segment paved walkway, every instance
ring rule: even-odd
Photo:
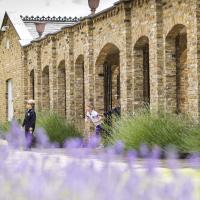
[[[63,165],[64,165],[69,162],[71,162],[75,160],[79,160],[80,158],[86,162],[94,161],[96,163],[104,163],[105,159],[109,159],[106,155],[104,149],[92,149],[94,150],[84,148],[74,149],[70,150],[70,149],[55,148],[49,149],[39,149],[33,148],[29,151],[19,150],[12,151],[12,158],[15,159],[20,159],[28,157],[33,156],[39,159],[43,159],[44,157],[48,157],[49,161],[49,162],[54,161],[55,158],[60,160]],[[126,156],[120,155],[119,155],[112,159],[111,163],[122,168],[127,167],[127,163],[128,163]],[[147,159],[137,159],[135,162],[134,166],[137,168],[143,168],[145,164],[147,161]],[[177,160],[179,165],[178,166],[179,169],[185,169],[189,168],[188,161],[186,160]],[[167,168],[167,161],[165,160],[158,160],[157,164],[157,168]],[[0,146],[8,145],[6,141],[4,140],[0,140]],[[88,156],[83,156],[86,155]]]

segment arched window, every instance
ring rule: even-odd
[[[168,34],[166,38],[165,55],[165,70],[166,78],[165,76],[166,98],[166,109],[177,113],[183,113],[187,112],[188,108],[188,96],[187,92],[188,84],[187,61],[187,33],[186,28],[183,24],[178,24],[173,27]]]
[[[136,43],[134,47],[134,110],[141,108],[144,106],[149,106],[150,104],[150,84],[149,65],[149,41],[148,37],[144,36],[140,38],[139,38]]]
[[[96,72],[95,77],[95,107],[100,113],[110,111],[115,105],[117,100],[119,103],[120,95],[120,58],[119,54],[120,52],[118,48],[114,44],[108,43],[103,48],[100,52],[96,62],[95,69]]]
[[[85,100],[84,95],[85,97],[84,84],[84,56],[80,54],[76,60],[75,65],[75,109],[76,119],[83,119],[85,115]]]
[[[66,74],[65,61],[61,61],[58,67],[58,114],[63,117],[66,117]]]
[[[43,69],[42,76],[42,110],[47,111],[50,109],[50,97],[49,82],[49,66],[47,66]]]
[[[34,84],[34,71],[33,69],[30,73],[30,89],[29,87],[30,93],[30,98],[33,99],[35,98],[35,94],[34,91],[35,91]]]

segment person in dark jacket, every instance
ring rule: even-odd
[[[115,115],[116,117],[120,117],[121,115],[121,109],[119,100],[116,100],[115,105],[116,106],[112,109],[111,113]]]
[[[121,109],[119,99],[115,100],[115,103],[114,108],[113,108],[110,110],[104,113],[105,118],[107,119],[111,119],[113,115],[116,117],[120,117],[121,115]]]
[[[32,143],[34,135],[33,135],[35,128],[36,118],[36,114],[34,110],[34,100],[27,100],[26,105],[26,109],[27,109],[25,113],[25,117],[22,125],[25,129],[26,146],[26,148],[31,148]]]

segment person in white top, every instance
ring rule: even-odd
[[[95,111],[93,106],[91,104],[87,106],[86,111],[86,115],[85,119],[86,121],[90,121],[94,124],[95,128],[95,132],[96,136],[100,136],[100,134],[102,130],[102,125],[101,127],[102,122],[102,118],[101,117],[98,113],[98,112]]]

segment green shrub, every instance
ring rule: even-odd
[[[7,122],[9,121],[1,123],[0,124],[0,132],[1,134],[5,134],[8,133],[11,127],[11,122]],[[18,124],[22,124],[22,120],[21,119],[17,119],[16,121]]]
[[[46,113],[38,113],[37,116],[37,127],[41,127],[44,128],[51,142],[58,142],[59,144],[63,144],[66,139],[81,137],[82,137],[82,133],[70,122],[60,117],[57,114],[50,112]]]
[[[111,141],[111,139],[110,141],[112,134],[113,136],[113,130],[114,130],[112,126],[112,124],[116,125],[120,119],[120,118],[116,116],[113,116],[108,118],[103,122],[102,127],[103,129],[101,133],[102,141],[102,142],[105,147],[110,145]]]
[[[192,128],[194,129],[190,131],[190,134],[186,137],[185,138],[185,148],[187,152],[192,153],[200,153],[200,128],[199,126],[194,128]]]
[[[10,122],[3,122],[5,123],[0,123],[0,133],[3,134],[4,134],[9,131],[10,127]]]
[[[5,139],[6,138],[6,134],[7,134],[10,128],[10,122],[3,122],[5,123],[0,123],[0,139]]]
[[[197,125],[193,121],[187,117],[180,115],[166,114],[160,113],[162,114],[157,114],[146,112],[139,112],[133,116],[126,117],[119,120],[115,122],[113,126],[112,135],[109,139],[109,143],[114,143],[120,139],[125,145],[126,149],[139,149],[142,144],[146,144],[151,148],[156,145],[165,150],[170,146],[174,146],[178,151],[183,152],[188,152],[188,149],[190,149],[189,144],[186,148],[186,139],[191,132],[197,129]]]

